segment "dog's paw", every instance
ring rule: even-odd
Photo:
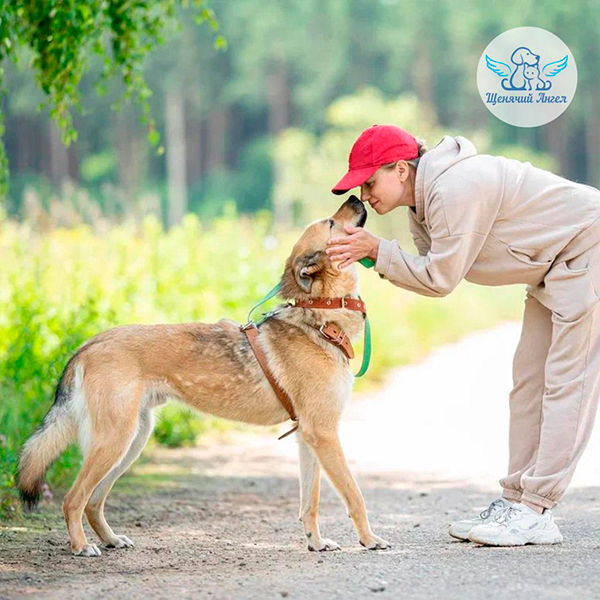
[[[73,549],[73,555],[78,556],[93,557],[97,557],[101,556],[101,552],[98,547],[94,544],[85,544],[81,549],[77,550]]]
[[[106,542],[106,546],[110,548],[129,548],[136,547],[132,540],[130,540],[127,536],[123,535],[116,535],[114,538]]]
[[[318,552],[341,550],[341,547],[334,541],[330,539],[324,538],[319,538],[321,539],[311,540],[308,546],[308,551],[320,551]]]
[[[391,544],[390,544],[381,538],[371,533],[368,537],[363,540],[360,540],[360,545],[370,550],[386,549],[391,548]]]

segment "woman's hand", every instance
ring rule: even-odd
[[[369,258],[376,262],[380,239],[374,236],[362,227],[357,227],[345,226],[343,230],[350,234],[349,237],[334,237],[328,240],[326,252],[329,257],[332,261],[343,261],[337,266],[340,270],[363,258]]]

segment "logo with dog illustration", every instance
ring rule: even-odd
[[[510,65],[485,56],[487,67],[500,77],[502,88],[509,91],[532,90],[541,90],[546,91],[552,88],[552,82],[549,78],[554,77],[566,68],[568,63],[568,54],[559,60],[548,63],[540,69],[540,55],[533,53],[528,47],[518,47],[511,55],[510,59],[513,66],[512,71]]]
[[[545,124],[557,118],[568,107],[575,93],[577,82],[577,72],[575,60],[567,46],[557,36],[543,29],[530,27],[521,27],[504,32],[492,41],[482,54],[479,64],[477,78],[480,95],[487,108],[496,116],[507,123],[521,127],[533,127]],[[552,57],[548,60],[541,60],[542,57]]]

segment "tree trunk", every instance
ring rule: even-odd
[[[73,144],[67,149],[68,165],[68,176],[71,181],[76,182],[80,182],[79,159],[78,145]]]
[[[280,132],[289,126],[289,94],[287,76],[287,69],[284,59],[273,59],[267,76],[268,92],[268,124],[270,136],[274,140]],[[283,166],[276,155],[273,161],[273,194],[274,214],[275,222],[286,227],[292,223],[292,212],[291,199],[285,196],[280,183],[283,177]]]
[[[208,122],[207,159],[207,172],[226,169],[226,147],[225,143],[227,138],[227,109],[224,107],[214,111],[209,115]]]
[[[114,122],[117,129],[118,167],[119,186],[124,196],[129,202],[132,200],[138,185],[140,165],[139,145],[137,137],[130,125],[131,121],[130,116],[125,112],[121,111],[115,117]]]
[[[548,150],[552,157],[556,160],[558,167],[558,174],[562,176],[566,176],[566,172],[569,166],[567,160],[567,152],[569,140],[568,131],[568,117],[564,114],[546,125],[546,141]]]
[[[269,108],[268,121],[269,131],[271,135],[275,136],[289,125],[289,97],[287,77],[287,68],[285,62],[281,59],[277,59],[272,62],[268,75],[268,104]]]
[[[14,151],[14,157],[11,166],[12,172],[19,172],[29,170],[33,170],[33,163],[31,153],[33,146],[31,142],[33,135],[30,118],[17,116],[13,118],[15,131],[14,140],[15,144]],[[9,151],[8,143],[6,143],[7,151]]]
[[[186,146],[185,131],[185,110],[183,93],[179,84],[169,88],[166,98],[166,158],[168,189],[168,227],[179,225],[187,210]]]
[[[200,179],[202,175],[202,167],[201,163],[202,151],[202,147],[201,122],[196,118],[189,120],[187,128],[188,136],[187,161],[187,165],[188,179],[192,184]]]
[[[57,125],[52,120],[49,123],[50,147],[50,177],[51,181],[56,188],[60,189],[63,184],[69,179],[69,163],[68,150],[61,140],[61,133]]]

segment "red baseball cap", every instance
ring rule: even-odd
[[[381,165],[401,160],[410,160],[418,157],[419,153],[416,138],[401,128],[391,125],[380,125],[376,124],[362,132],[353,145],[349,157],[349,170],[335,186],[331,191],[335,194],[340,195],[355,187],[362,185]]]

